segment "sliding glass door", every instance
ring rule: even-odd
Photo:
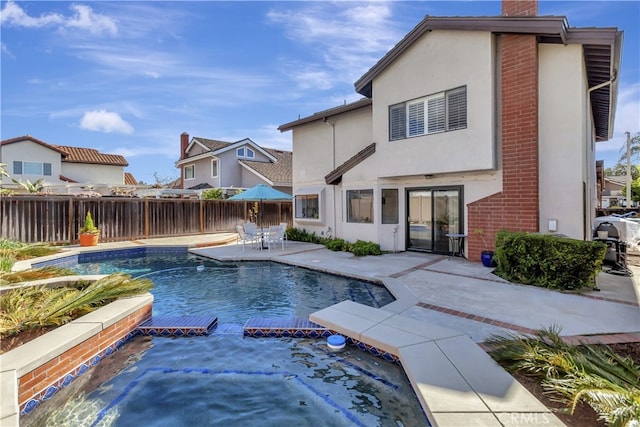
[[[407,248],[413,250],[420,250],[441,253],[449,253],[449,240],[446,234],[451,233],[461,233],[463,229],[462,214],[463,210],[462,199],[462,187],[432,187],[428,188],[411,189],[407,190],[407,210],[408,214],[407,223]]]

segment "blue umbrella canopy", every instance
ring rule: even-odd
[[[259,184],[251,188],[235,195],[229,198],[230,201],[249,201],[260,202],[261,205],[263,201],[282,201],[291,200],[292,196],[268,186],[264,184]],[[262,217],[263,206],[260,206],[259,217],[260,215],[260,227],[262,228],[263,224]]]
[[[251,188],[235,195],[229,198],[228,200],[235,201],[278,201],[291,200],[292,196],[268,186],[264,184],[259,184]]]

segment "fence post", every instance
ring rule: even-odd
[[[204,206],[203,201],[204,200],[200,199],[199,204],[199,214],[200,230],[200,234],[203,234],[204,232]]]
[[[149,203],[148,199],[145,199],[144,207],[145,213],[144,212],[145,222],[145,238],[149,237],[150,228],[149,221]]]
[[[75,221],[75,215],[73,205],[73,197],[70,197],[69,200],[68,230],[69,238],[69,244],[73,244],[74,242],[73,224]]]

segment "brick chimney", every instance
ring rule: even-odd
[[[186,150],[189,144],[189,135],[187,132],[183,132],[180,136],[180,160],[184,159],[186,156]],[[179,167],[180,171],[180,188],[184,190],[184,184],[183,167],[181,166]]]
[[[470,259],[477,260],[484,245],[481,241],[483,236],[492,251],[496,232],[500,230],[535,232],[539,231],[538,154],[538,57],[536,36],[532,34],[502,34],[499,41],[501,126],[502,156],[502,188],[501,192],[468,204],[468,251]],[[502,0],[502,11],[504,16],[533,17],[537,15],[537,0]],[[477,235],[482,229],[482,236]]]
[[[186,157],[186,148],[188,147],[189,143],[189,135],[187,132],[183,132],[180,136],[180,160],[181,160]]]
[[[502,0],[502,16],[538,16],[538,0]]]

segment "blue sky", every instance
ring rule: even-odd
[[[471,16],[500,15],[500,1],[391,1],[387,2],[263,1],[142,1],[55,1],[1,1],[1,139],[29,134],[51,144],[98,148],[101,152],[125,155],[130,165],[127,170],[147,184],[179,176],[174,164],[179,156],[179,137],[181,133],[233,142],[247,137],[265,147],[291,150],[291,132],[281,134],[276,127],[306,115],[361,98],[354,90],[353,83],[428,14],[436,16]],[[604,159],[607,167],[614,165],[626,140],[625,131],[640,132],[640,1],[539,1],[539,15],[565,15],[571,27],[617,27],[625,32],[614,139],[597,145],[598,159]]]

